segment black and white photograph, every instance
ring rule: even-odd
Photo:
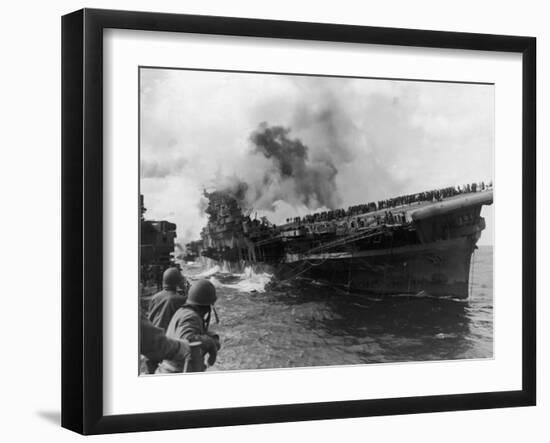
[[[541,140],[550,140],[550,87],[540,87],[550,75],[550,26],[543,2],[462,2],[455,7],[433,0],[378,2],[340,2],[223,0],[189,1],[99,0],[39,2],[7,2],[3,9],[3,170],[3,311],[2,442],[72,443],[93,435],[93,441],[257,443],[305,442],[332,443],[345,439],[404,443],[547,442],[550,388],[543,378],[550,368],[550,324],[544,316],[550,284],[550,231],[544,227],[550,216],[550,158]]]
[[[364,78],[184,69],[165,67],[139,67],[140,325],[140,375],[211,371],[250,370],[481,359],[493,359],[493,295],[494,84],[402,79]]]

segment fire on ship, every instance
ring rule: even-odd
[[[493,203],[493,185],[482,182],[419,193],[365,204],[288,219],[284,225],[274,225],[265,218],[253,219],[244,213],[238,202],[230,193],[221,191],[206,192],[208,221],[201,233],[201,240],[186,245],[197,254],[217,261],[245,265],[268,265],[276,278],[284,280],[303,277],[326,281],[351,292],[382,295],[399,294],[424,294],[437,297],[467,298],[469,294],[469,282],[471,258],[485,225],[485,220],[480,215],[482,206]]]

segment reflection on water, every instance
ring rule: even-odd
[[[255,273],[249,268],[241,273],[230,273],[227,269],[208,267],[184,266],[184,273],[192,280],[201,277],[210,279],[218,289],[217,307],[221,324],[211,326],[222,338],[222,348],[216,364],[211,370],[274,368],[456,359],[487,358],[493,356],[493,320],[492,247],[481,246],[475,255],[471,298],[465,301],[403,296],[378,298],[361,296],[338,291],[314,281],[303,279],[281,283],[271,282],[268,273]]]

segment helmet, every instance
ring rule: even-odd
[[[175,288],[180,285],[181,285],[183,281],[183,277],[179,270],[174,267],[172,267],[165,270],[163,274],[163,287],[168,288]]]
[[[206,280],[199,280],[192,285],[189,291],[187,300],[187,304],[194,305],[205,306],[209,306],[214,304],[217,299],[215,286],[210,281]]]

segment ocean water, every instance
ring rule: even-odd
[[[302,279],[281,283],[273,282],[270,274],[246,268],[243,272],[234,272],[220,265],[192,263],[183,265],[183,271],[188,279],[208,278],[217,287],[218,299],[216,306],[220,322],[211,324],[211,330],[221,335],[222,346],[216,364],[208,370],[232,370],[366,364],[371,363],[493,358],[493,252],[491,246],[480,246],[473,256],[469,300],[444,300],[421,296],[376,297],[345,293],[315,281]]]

